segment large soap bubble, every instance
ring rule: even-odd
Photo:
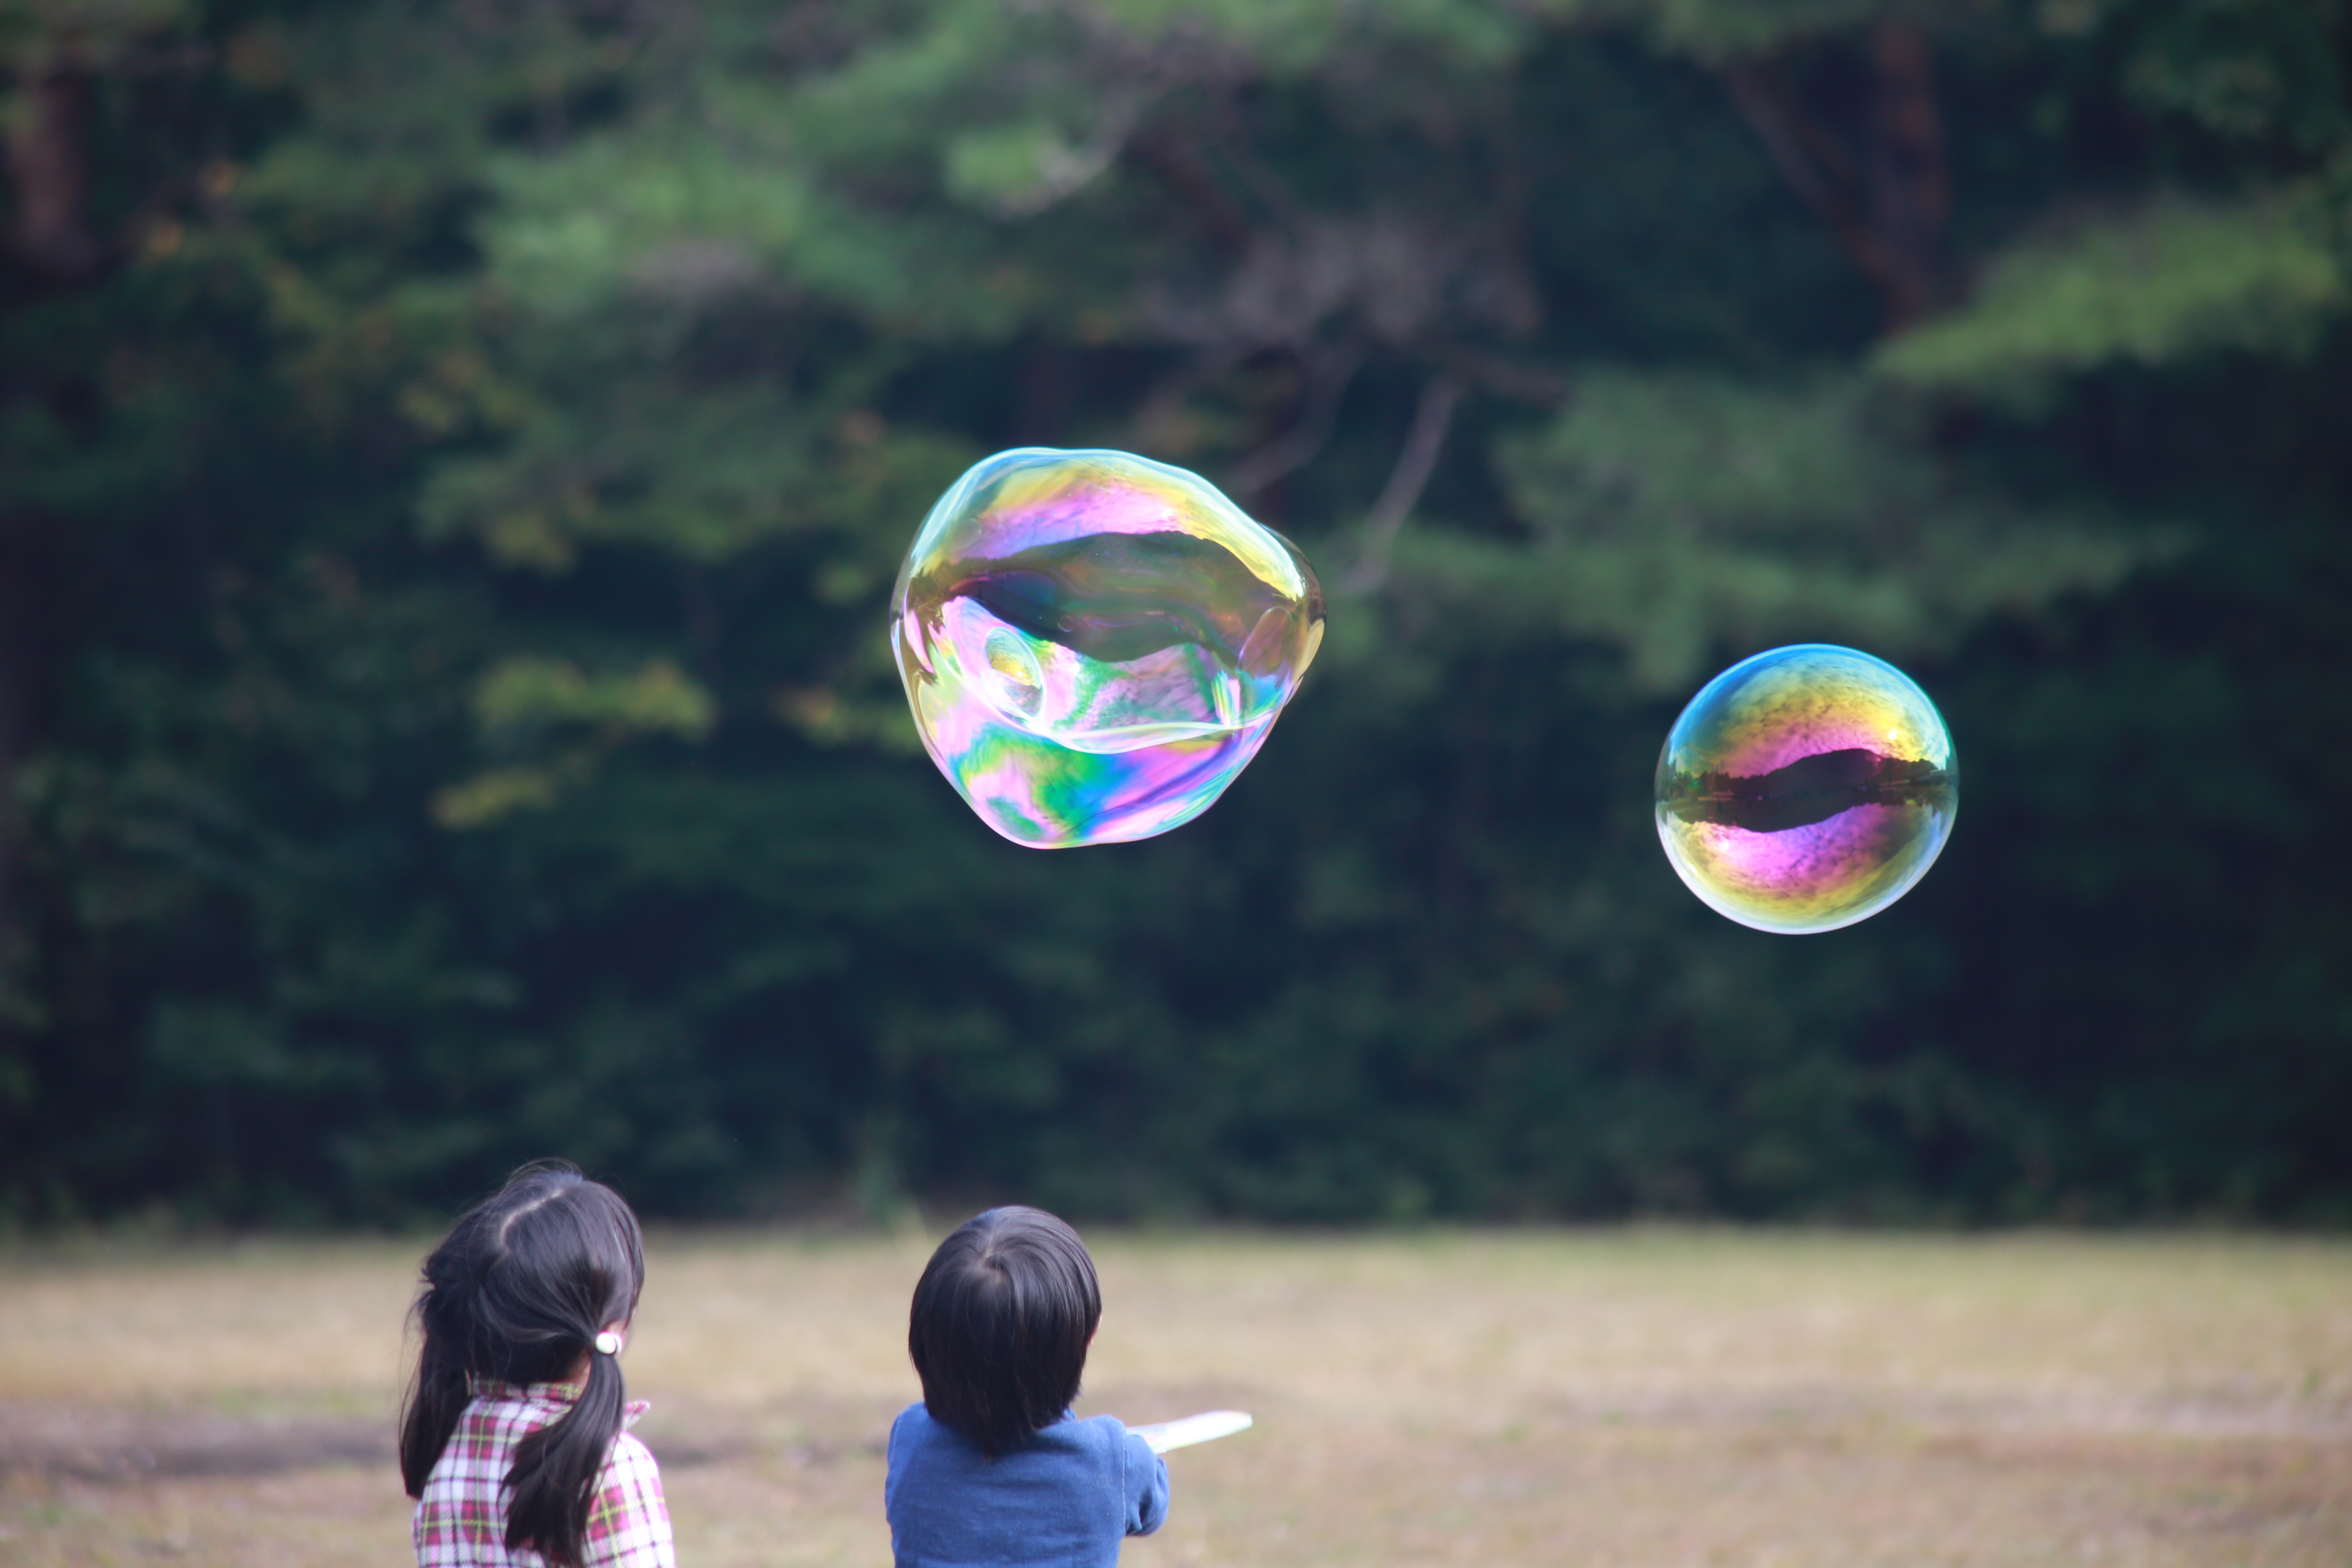
[[[1949,735],[1930,699],[1900,670],[1869,655],[1828,644],[1781,647],[1751,657],[1717,676],[1689,703],[1668,733],[1655,774],[1655,816],[1672,866],[1700,900],[1732,921],[1769,932],[1806,933],[1830,931],[1862,921],[1898,900],[1925,874],[1948,837],[1958,805],[1957,761]]]
[[[1006,838],[1040,848],[1127,841],[1163,833],[1206,810],[1255,755],[1313,658],[1323,635],[1324,598],[1316,576],[1295,547],[1245,515],[1213,487],[1189,472],[1118,451],[1024,448],[994,455],[971,468],[930,510],[901,569],[893,600],[893,648],[920,735],[934,762],[981,817]]]

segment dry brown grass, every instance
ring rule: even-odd
[[[2352,1244],[2272,1239],[2026,1237],[1973,1239],[1639,1230],[1355,1238],[1241,1235],[1096,1237],[1108,1304],[1086,1404],[1141,1421],[1229,1404],[1256,1412],[1255,1432],[1172,1457],[1177,1502],[1168,1529],[1129,1548],[1129,1563],[1788,1565],[2125,1564],[2158,1568],[2341,1568],[2352,1560]],[[397,1331],[417,1246],[270,1244],[205,1251],[40,1253],[0,1257],[0,1563],[395,1564],[407,1561],[406,1515],[386,1436],[400,1373]],[[658,1240],[627,1373],[656,1408],[639,1429],[663,1458],[685,1565],[887,1563],[877,1438],[914,1389],[902,1348],[904,1302],[924,1252],[919,1242],[684,1235]]]

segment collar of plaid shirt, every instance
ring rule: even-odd
[[[467,1376],[468,1397],[486,1401],[535,1404],[553,1409],[575,1404],[583,1391],[583,1384],[570,1382],[549,1382],[520,1385],[468,1373]],[[640,1399],[625,1402],[622,1423],[624,1429],[634,1426],[650,1408],[650,1403]]]

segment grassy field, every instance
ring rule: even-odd
[[[1127,1550],[1129,1565],[1517,1563],[1763,1568],[2042,1564],[2340,1568],[2352,1561],[2352,1243],[2193,1237],[1930,1238],[1658,1229],[1336,1237],[1216,1234],[1094,1237],[1108,1300],[1084,1406],[1144,1421],[1226,1405],[1255,1412],[1255,1431],[1176,1456],[1171,1525]],[[0,1564],[398,1564],[411,1560],[389,1429],[402,1373],[400,1327],[419,1245],[265,1243],[212,1249],[0,1253]],[[903,1352],[905,1301],[926,1249],[917,1241],[685,1234],[656,1239],[627,1376],[656,1408],[639,1427],[663,1462],[685,1566],[887,1563],[878,1440],[915,1386]]]

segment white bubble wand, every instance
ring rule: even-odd
[[[1203,1413],[1174,1420],[1132,1427],[1129,1430],[1142,1437],[1157,1455],[1227,1436],[1253,1426],[1253,1416],[1240,1411],[1222,1410]]]

